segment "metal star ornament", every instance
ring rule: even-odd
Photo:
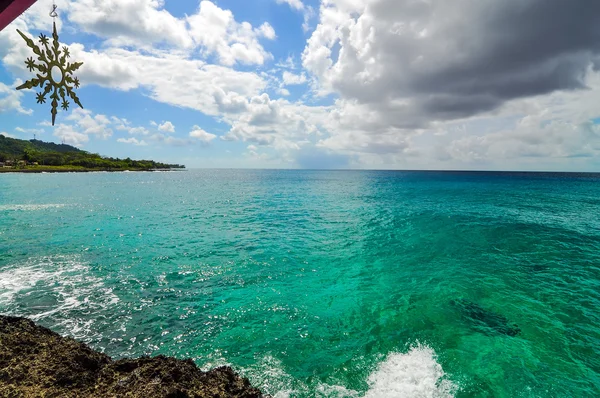
[[[37,62],[30,56],[25,62],[27,68],[32,72],[36,73],[36,77],[29,80],[15,89],[19,90],[39,87],[44,90],[36,94],[36,99],[38,103],[43,104],[46,100],[46,95],[50,94],[51,103],[52,125],[54,125],[57,112],[60,100],[62,109],[68,110],[70,102],[66,99],[70,97],[78,106],[83,107],[74,90],[75,88],[79,88],[80,83],[77,77],[72,76],[73,72],[80,68],[83,63],[79,62],[70,63],[66,61],[70,56],[69,49],[65,46],[60,49],[56,27],[53,21],[52,45],[49,44],[49,38],[43,34],[40,34],[39,39],[41,49],[29,38],[17,29],[17,31],[37,56]],[[36,69],[39,73],[35,72]]]

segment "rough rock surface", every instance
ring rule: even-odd
[[[95,351],[84,344],[73,339],[64,337],[25,318],[4,316],[0,315],[0,397],[166,397],[173,398],[196,397],[242,397],[247,398],[263,396],[259,390],[251,386],[248,380],[239,376],[230,367],[221,367],[205,372],[199,369],[191,359],[183,360],[162,356],[113,361],[109,356]]]

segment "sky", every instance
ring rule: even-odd
[[[51,126],[50,103],[36,104],[36,90],[14,90],[33,76],[23,62],[33,54],[15,29],[33,38],[52,32],[51,0],[40,0],[0,33],[0,133],[11,137],[67,143],[100,155],[186,164],[190,168],[283,168],[600,171],[600,0],[583,0],[205,0],[56,0],[59,41],[70,48],[71,60],[85,63],[76,73],[82,85],[76,92],[85,108],[74,106],[57,114],[55,126]]]

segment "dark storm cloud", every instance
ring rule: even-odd
[[[332,79],[333,85],[345,98],[355,99],[376,109],[388,109],[387,115],[382,115],[393,125],[423,124],[430,120],[445,120],[469,116],[494,109],[509,100],[548,93],[558,90],[573,90],[585,88],[586,71],[592,66],[599,68],[600,52],[600,0],[433,0],[428,2],[409,0],[380,0],[366,8],[365,14],[368,18],[349,29],[341,27],[342,45],[335,75]],[[353,45],[352,38],[365,37],[372,34],[369,47]],[[396,108],[396,118],[389,112],[389,108]],[[364,79],[364,71],[370,72],[370,79]]]
[[[416,80],[415,89],[432,90],[436,88],[465,94],[486,91],[505,99],[546,93],[558,89],[582,89],[585,70],[600,52],[600,1],[594,0],[526,0],[522,1],[501,1],[496,7],[482,10],[480,14],[472,15],[463,27],[458,26],[453,36],[462,39],[464,48],[468,50],[461,62],[442,66],[435,74]]]

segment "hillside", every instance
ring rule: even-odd
[[[136,160],[105,157],[87,152],[66,144],[58,144],[36,140],[23,140],[6,137],[0,134],[0,163],[6,163],[14,167],[21,161],[25,161],[26,165],[21,162],[21,168],[29,168],[36,163],[41,167],[45,166],[62,167],[73,167],[94,170],[142,170],[163,169],[186,168],[182,165],[161,163],[150,160]]]

